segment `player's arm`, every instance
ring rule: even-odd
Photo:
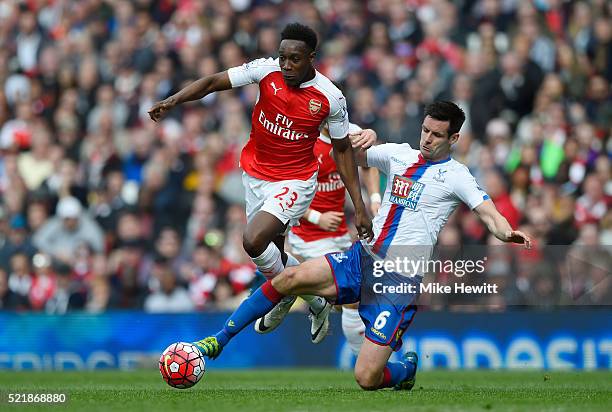
[[[200,99],[213,92],[231,89],[232,85],[227,71],[217,73],[198,79],[171,96],[153,105],[148,113],[152,120],[157,121],[161,119],[165,113],[174,107],[183,103]]]
[[[363,174],[362,174],[364,182],[370,201],[370,210],[373,215],[377,214],[381,204],[382,198],[380,192],[380,175],[378,169],[374,167],[363,167]]]
[[[480,205],[473,209],[476,214],[494,236],[502,241],[514,243],[525,244],[525,248],[530,249],[531,247],[531,238],[526,234],[517,230],[513,230],[509,223],[504,216],[499,213],[494,204],[490,199],[488,199],[483,201]]]
[[[361,196],[359,177],[353,149],[348,134],[345,138],[339,139],[332,139],[333,150],[338,170],[355,207],[355,223],[360,238],[370,240],[373,238],[372,224],[371,219]]]
[[[337,230],[342,221],[344,214],[343,212],[334,211],[320,212],[309,207],[303,217],[307,221],[316,225],[327,231],[333,231]]]
[[[370,210],[373,215],[377,214],[382,199],[380,193],[379,182],[380,176],[377,168],[366,166],[367,161],[366,150],[376,144],[377,140],[377,135],[375,131],[371,129],[360,129],[353,131],[348,134],[355,153],[355,159],[358,166],[362,167],[362,176],[370,201]],[[351,126],[359,127],[352,124]]]

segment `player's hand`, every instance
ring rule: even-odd
[[[364,240],[371,241],[374,237],[371,218],[364,207],[362,210],[356,210],[355,215],[355,225],[357,229],[358,235],[359,238]]]
[[[530,237],[526,234],[520,231],[514,230],[506,232],[506,242],[518,243],[519,244],[524,244],[526,249],[531,249],[532,245],[532,241]]]
[[[361,148],[359,149],[365,150],[370,147],[376,142],[377,138],[376,132],[371,129],[365,129],[355,133],[348,134],[351,141],[351,146],[355,149]]]
[[[173,108],[176,104],[173,98],[168,98],[158,102],[154,104],[148,112],[151,119],[156,122],[160,120],[165,114],[167,112]]]
[[[318,225],[323,229],[327,231],[336,231],[341,223],[344,215],[344,213],[335,211],[329,211],[321,214]]]

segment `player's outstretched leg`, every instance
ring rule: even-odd
[[[285,296],[306,293],[310,293],[332,298],[336,296],[336,292],[333,275],[325,257],[302,263],[299,267],[288,268],[275,278],[266,282],[240,305],[236,310],[227,320],[222,330],[212,336],[194,343],[204,355],[213,358],[217,357],[231,339],[253,321],[267,313]]]
[[[241,304],[227,320],[222,330],[221,330],[214,335],[193,343],[201,350],[202,354],[212,359],[218,357],[226,344],[237,334],[249,324],[272,309],[285,295],[282,294],[272,286],[272,281],[268,280],[250,296],[241,303]]]
[[[402,361],[398,362],[389,362],[388,360],[393,350],[388,346],[381,346],[368,340],[365,340],[358,357],[354,372],[356,380],[360,387],[365,390],[373,390],[385,388],[392,388],[400,390],[410,390],[414,386],[416,373],[418,364],[418,357],[415,352],[409,352],[404,355]]]

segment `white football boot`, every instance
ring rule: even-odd
[[[264,334],[271,332],[278,327],[293,305],[297,298],[297,296],[286,296],[269,312],[255,322],[254,328],[257,333]]]

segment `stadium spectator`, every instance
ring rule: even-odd
[[[55,159],[49,155],[53,149],[51,139],[49,132],[41,128],[33,131],[31,139],[31,150],[20,154],[17,160],[17,164],[20,175],[21,175],[28,190],[33,191],[37,189],[43,182],[47,178],[52,174],[54,166],[53,162],[59,154],[55,153]]]
[[[174,110],[158,128],[146,115],[152,103],[172,94],[190,81],[277,51],[279,27],[295,19],[316,28],[323,46],[317,52],[318,70],[337,83],[346,96],[351,122],[376,130],[382,141],[402,141],[417,146],[424,106],[440,95],[458,102],[469,116],[454,156],[468,166],[481,185],[495,193],[500,210],[507,205],[513,225],[532,225],[548,245],[610,244],[610,135],[612,131],[612,66],[610,9],[606,2],[453,1],[429,1],[253,2],[85,2],[69,0],[50,2],[3,2],[0,32],[0,265],[5,269],[15,308],[28,308],[34,247],[68,262],[88,292],[88,308],[93,311],[109,308],[141,308],[149,289],[150,265],[161,237],[171,238],[175,274],[181,283],[193,287],[180,268],[198,265],[200,244],[207,235],[219,243],[215,247],[239,279],[249,279],[253,272],[241,244],[244,197],[237,157],[248,136],[250,114],[257,98],[257,87],[212,95]],[[463,243],[486,243],[483,227],[461,210],[451,224]],[[503,283],[508,302],[518,301],[514,279],[491,273]],[[205,299],[191,295],[197,309],[215,308],[209,297],[217,282],[212,283]],[[561,301],[573,294],[566,278],[559,277]],[[104,259],[108,278],[92,276],[96,262]],[[67,211],[60,206],[68,195],[80,205]],[[602,275],[595,271],[585,270],[584,286]],[[244,281],[231,281],[233,297],[240,293]],[[78,230],[67,230],[79,209]]]
[[[594,223],[601,221],[608,209],[610,201],[610,195],[606,195],[604,191],[604,184],[596,174],[591,174],[586,177],[584,181],[583,188],[584,194],[577,199],[576,204],[575,215],[576,223],[580,225],[593,222]]]
[[[506,218],[512,227],[517,227],[521,219],[521,214],[514,204],[511,197],[508,192],[506,183],[500,173],[492,170],[487,173],[484,183],[485,189],[502,215]]]
[[[58,264],[55,268],[55,288],[52,295],[45,304],[45,309],[46,313],[55,314],[64,314],[70,311],[83,309],[85,302],[85,291],[80,288],[78,283],[71,279],[72,271],[71,267],[65,264]]]
[[[7,236],[0,247],[0,266],[7,270],[8,270],[8,263],[13,255],[17,253],[25,253],[30,258],[34,256],[36,249],[33,245],[31,237],[28,233],[25,218],[21,215],[14,215],[11,219]]]
[[[29,300],[32,310],[44,310],[45,306],[55,293],[57,285],[55,273],[52,267],[52,262],[50,256],[42,253],[38,253],[32,258],[33,266],[32,283],[29,292]]]
[[[11,257],[10,262],[10,270],[8,280],[8,286],[14,297],[14,302],[13,309],[17,309],[21,310],[30,308],[29,295],[33,283],[30,265],[30,260],[26,254],[18,252]]]
[[[48,208],[46,200],[38,199],[33,196],[27,206],[27,225],[30,231],[30,233],[34,233],[48,221],[49,215]]]
[[[168,264],[164,264],[160,266],[157,276],[160,284],[160,289],[147,297],[144,303],[144,307],[145,311],[153,313],[167,313],[188,312],[193,310],[194,306],[191,301],[187,290],[181,286],[177,285],[177,279],[175,275]]]
[[[99,253],[104,252],[103,235],[101,229],[86,213],[83,213],[83,208],[77,199],[73,197],[64,197],[59,201],[57,206],[56,215],[52,218],[34,234],[33,241],[37,248],[42,251],[67,264],[73,264],[76,250],[81,244],[85,243],[95,251]]]
[[[414,135],[413,130],[410,129],[410,126],[406,117],[406,105],[404,97],[400,93],[395,93],[387,97],[384,112],[383,110],[384,115],[373,126],[381,136],[384,136],[385,142],[392,143],[403,143],[407,136]]]

